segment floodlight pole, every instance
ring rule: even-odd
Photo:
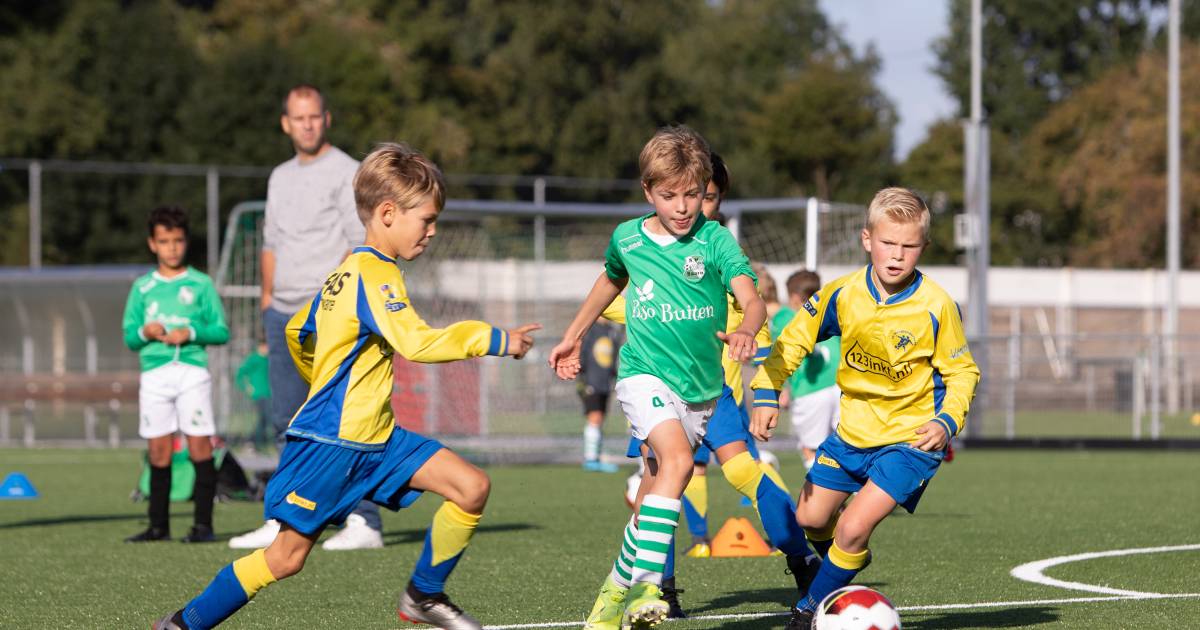
[[[1177,338],[1179,331],[1179,281],[1181,262],[1180,204],[1181,200],[1180,178],[1181,172],[1180,117],[1180,0],[1170,0],[1169,7],[1168,44],[1168,145],[1167,222],[1167,300],[1163,324],[1163,336],[1165,353],[1167,404],[1167,412],[1173,414],[1180,410],[1179,377],[1177,367]]]
[[[988,130],[984,117],[982,101],[982,0],[971,0],[971,86],[970,118],[965,127],[964,197],[970,230],[969,245],[966,253],[968,269],[968,307],[965,325],[968,338],[973,341],[972,352],[981,370],[980,393],[988,382],[988,343],[989,319],[987,277],[990,264],[990,214],[989,205],[990,157]],[[979,426],[984,413],[983,404],[985,397],[977,395],[972,413],[973,421],[968,426]]]

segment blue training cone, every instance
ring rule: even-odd
[[[18,472],[8,474],[0,485],[0,500],[35,499],[40,496],[25,474]]]

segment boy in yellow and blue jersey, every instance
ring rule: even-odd
[[[950,439],[962,429],[980,376],[965,337],[958,307],[946,292],[915,268],[929,237],[929,207],[914,193],[904,188],[887,188],[875,194],[861,238],[871,262],[867,267],[829,283],[803,305],[803,310],[783,331],[753,381],[754,409],[751,432],[761,439],[768,439],[778,420],[778,392],[819,341],[840,335],[842,340],[836,383],[842,392],[839,428],[821,444],[801,495],[796,517],[813,541],[832,540],[826,556],[805,597],[794,606],[787,629],[809,630],[818,603],[829,593],[848,584],[869,561],[868,538],[898,504],[911,513],[939,467]],[[855,491],[856,496],[838,516],[843,503]]]
[[[686,554],[692,557],[708,557],[710,553],[707,538],[707,464],[714,453],[727,481],[755,507],[772,544],[785,555],[788,568],[802,597],[820,562],[805,544],[805,534],[794,519],[795,505],[782,478],[770,465],[761,462],[756,444],[748,430],[749,419],[742,404],[743,394],[742,363],[723,353],[722,364],[725,384],[703,438],[695,452],[693,473],[681,499],[683,511],[694,542]],[[717,153],[710,154],[713,172],[700,209],[704,217],[723,224],[719,206],[730,188],[729,168]],[[686,617],[678,601],[674,562],[675,542],[673,538],[667,555],[662,588],[664,598],[671,606],[669,618]],[[732,295],[727,295],[727,334],[737,330],[744,317],[743,309]],[[769,352],[771,340],[768,327],[764,321],[755,337],[758,349],[751,364],[758,366]],[[628,457],[655,457],[642,440],[632,437],[627,452]],[[624,324],[624,299],[620,295],[604,316]],[[640,488],[639,494],[644,494],[649,488]]]
[[[382,144],[363,161],[354,179],[356,206],[366,228],[366,238],[326,280],[322,289],[286,326],[290,352],[302,377],[311,383],[307,399],[291,420],[278,469],[266,488],[265,514],[283,523],[280,532],[267,549],[261,549],[224,567],[201,594],[175,613],[158,621],[153,628],[164,630],[213,628],[247,603],[263,586],[298,573],[326,525],[343,521],[363,498],[393,510],[409,505],[427,490],[447,499],[435,515],[408,586],[399,598],[400,619],[455,630],[477,630],[483,626],[448,600],[443,587],[475,531],[491,488],[487,474],[433,440],[395,426],[391,404],[394,352],[411,361],[438,363],[486,355],[523,357],[532,345],[533,323],[508,332],[479,321],[463,321],[439,330],[429,327],[413,310],[396,259],[412,260],[424,252],[435,232],[436,219],[444,204],[445,185],[440,171],[427,158],[403,144]]]

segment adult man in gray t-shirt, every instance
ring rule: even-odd
[[[332,121],[320,90],[310,85],[299,85],[287,92],[281,120],[282,130],[291,138],[296,156],[274,168],[269,178],[261,258],[261,302],[269,359],[268,369],[272,395],[272,421],[277,435],[281,437],[292,417],[307,397],[308,387],[296,370],[288,350],[284,332],[288,319],[317,294],[328,273],[337,267],[351,249],[364,241],[365,229],[357,214],[352,182],[359,163],[327,141],[325,134]],[[357,548],[382,546],[378,507],[366,502],[348,521],[349,527],[325,543],[326,548]],[[230,540],[231,548],[259,548],[270,544],[278,530],[278,522],[268,521],[262,528]]]

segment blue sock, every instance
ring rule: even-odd
[[[184,607],[183,618],[191,630],[207,630],[219,624],[250,601],[233,571],[233,564],[228,564],[218,573],[202,593]]]
[[[275,581],[266,562],[264,550],[259,549],[249,555],[239,559],[220,570],[204,591],[185,606],[182,617],[191,630],[207,630],[219,624],[246,604],[259,590]]]
[[[849,584],[865,565],[869,556],[868,550],[853,554],[841,550],[835,543],[831,546],[829,555],[822,564],[810,587],[807,595],[797,603],[797,608],[814,611],[822,600],[832,592]]]
[[[672,536],[666,555],[666,559],[664,565],[663,579],[673,579],[675,576],[675,558],[676,548],[675,537]]]
[[[435,515],[426,537],[424,547],[411,578],[413,584],[420,592],[431,595],[443,592],[446,581],[460,559],[476,529],[481,516],[465,512],[453,503],[446,501]]]
[[[789,556],[797,556],[806,557],[812,553],[807,544],[804,531],[795,520],[796,507],[789,494],[778,486],[769,476],[763,475],[758,485],[756,498],[760,519],[771,543]]]

